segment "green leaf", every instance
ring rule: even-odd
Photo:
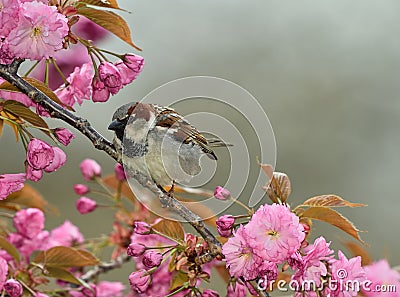
[[[6,101],[3,105],[3,109],[10,112],[19,117],[25,120],[35,126],[46,129],[50,129],[49,128],[46,122],[38,115],[24,105],[19,102],[11,100],[10,101]],[[47,131],[45,130],[41,130],[48,135],[50,135],[51,134]]]
[[[9,242],[4,236],[0,236],[0,248],[4,249],[4,250],[18,262],[20,261],[20,256],[19,252],[14,245]]]
[[[180,242],[184,241],[184,230],[181,223],[175,221],[163,219],[159,220],[156,224],[152,225],[152,228],[161,233]]]
[[[33,260],[34,263],[41,264],[47,269],[50,267],[67,268],[74,267],[78,267],[91,266],[99,264],[99,260],[92,254],[90,252],[69,247],[61,246],[57,246],[41,252],[36,255]]]
[[[330,208],[318,206],[314,207],[311,207],[305,210],[300,216],[303,217],[323,221],[332,225],[342,230],[363,243],[358,233],[360,231],[346,218],[336,211]]]
[[[84,0],[80,2],[83,3],[91,5],[107,8],[117,9],[125,11],[119,7],[117,1],[115,0]]]
[[[91,288],[84,281],[77,278],[69,271],[65,269],[57,267],[47,267],[44,273],[47,277],[50,277],[74,284],[79,285],[80,285]]]
[[[82,7],[78,7],[78,14],[82,15],[114,34],[121,39],[133,47],[140,51],[141,49],[132,42],[130,29],[124,19],[118,15],[110,11],[100,10],[84,6],[80,6]]]

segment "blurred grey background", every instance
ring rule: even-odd
[[[192,75],[209,75],[228,79],[244,87],[256,97],[267,113],[274,129],[277,143],[277,170],[288,174],[292,182],[293,191],[289,202],[295,205],[314,195],[333,193],[351,201],[368,204],[366,208],[340,210],[362,230],[368,231],[361,236],[371,246],[367,248],[375,260],[386,256],[395,265],[400,264],[400,255],[398,231],[400,202],[398,192],[400,159],[399,155],[400,137],[400,83],[400,3],[396,1],[339,0],[297,1],[233,0],[229,1],[137,0],[120,0],[119,5],[133,13],[121,13],[127,20],[131,28],[134,42],[142,48],[146,64],[140,77],[105,104],[84,103],[76,112],[87,118],[102,133],[111,140],[111,134],[107,129],[113,110],[127,102],[140,99],[155,88],[171,80]],[[36,185],[46,198],[59,207],[62,215],[50,217],[46,223],[50,229],[67,219],[80,226],[86,236],[96,236],[100,232],[108,233],[111,228],[109,211],[102,209],[86,216],[79,215],[74,206],[76,198],[72,188],[74,183],[83,182],[77,165],[85,158],[95,158],[103,167],[103,171],[112,173],[114,162],[103,153],[96,151],[84,137],[79,135],[67,149],[68,163],[55,174],[46,174],[41,182]],[[23,171],[23,151],[19,144],[17,150],[9,128],[2,139],[1,173]],[[323,234],[335,243],[334,248],[342,248],[340,241],[352,240],[342,232],[323,223],[316,223],[313,236]],[[131,48],[112,36],[104,46],[119,53],[132,52]],[[61,124],[53,122],[54,127]]]

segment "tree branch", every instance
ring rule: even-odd
[[[93,280],[98,276],[103,273],[105,273],[114,269],[119,268],[125,263],[129,261],[132,258],[125,253],[123,253],[115,259],[109,262],[100,264],[88,271],[83,275],[80,278],[86,282]]]
[[[45,94],[27,82],[17,74],[18,69],[23,61],[22,59],[16,59],[9,65],[0,64],[0,76],[18,88],[33,101],[41,106],[49,113],[51,117],[59,119],[67,123],[78,130],[92,142],[95,148],[104,151],[110,156],[118,162],[122,163],[121,157],[114,148],[113,144],[96,131],[86,119],[77,116],[64,108],[57,103],[53,101]],[[180,202],[162,192],[155,184],[142,174],[136,173],[133,176],[141,185],[149,189],[159,197],[160,201],[164,207],[168,207],[179,215],[193,226],[209,245],[211,252],[198,260],[200,264],[211,261],[214,257],[218,256],[222,257],[221,244],[209,230],[205,226],[200,217],[189,210]]]

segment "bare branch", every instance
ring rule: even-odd
[[[80,277],[80,278],[86,282],[93,280],[98,276],[103,273],[105,273],[114,269],[119,268],[125,263],[129,261],[132,258],[125,253],[113,260],[109,262],[98,265],[93,268]]]

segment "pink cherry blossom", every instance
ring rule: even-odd
[[[247,280],[251,280],[257,277],[257,267],[259,264],[258,260],[256,256],[249,245],[247,239],[246,229],[241,225],[230,239],[223,245],[222,251],[226,259],[226,265],[231,275],[238,278],[242,276]]]
[[[85,214],[89,213],[93,211],[97,208],[97,204],[96,201],[86,197],[80,197],[76,202],[76,207],[79,213],[84,214]]]
[[[128,246],[127,250],[127,254],[130,256],[137,257],[143,255],[144,251],[145,253],[146,247],[142,244],[133,242]]]
[[[83,184],[75,184],[74,186],[74,190],[77,195],[86,195],[90,191],[89,187]]]
[[[101,281],[97,284],[96,297],[111,297],[109,296],[117,297],[121,297],[125,288],[125,286],[120,282]]]
[[[400,273],[394,269],[391,268],[387,260],[383,259],[364,267],[366,273],[366,277],[369,282],[368,285],[364,286],[362,292],[363,296],[372,297],[398,297],[400,292]],[[388,285],[393,286],[394,289],[383,291],[383,288],[389,289]]]
[[[54,153],[54,157],[50,165],[44,168],[44,171],[49,172],[53,172],[60,168],[61,166],[65,164],[66,160],[66,155],[60,148],[56,147],[52,147]]]
[[[100,79],[108,89],[111,94],[116,94],[122,87],[121,75],[120,74],[117,67],[111,63],[103,61],[104,62],[101,62],[98,68],[99,75]]]
[[[102,82],[98,76],[95,76],[92,81],[92,88],[93,92],[92,99],[93,102],[105,102],[109,99],[110,95],[110,92],[104,83],[105,82]]]
[[[234,225],[235,219],[233,216],[229,215],[222,215],[224,216],[220,216],[216,221],[216,225],[222,230],[227,230],[232,229]]]
[[[36,182],[40,180],[43,176],[43,171],[41,169],[37,170],[33,168],[33,167],[28,164],[27,168],[26,169],[26,176],[27,180],[33,181]]]
[[[6,174],[0,175],[0,200],[1,200],[5,199],[8,195],[12,193],[20,190],[23,188],[25,180],[25,174],[21,173],[17,174]]]
[[[0,257],[0,291],[4,290],[3,289],[4,283],[5,283],[8,271],[8,265],[6,260],[2,257]]]
[[[129,68],[136,73],[137,76],[142,70],[144,65],[144,58],[138,55],[132,54],[125,54],[123,59],[127,67]]]
[[[294,252],[300,248],[301,243],[304,239],[303,226],[299,222],[299,218],[289,210],[289,208],[283,205],[274,204],[272,205],[264,205],[259,208],[252,217],[249,223],[246,227],[249,238],[249,244],[256,254],[264,260],[279,263],[289,258]]]
[[[50,234],[48,248],[55,246],[72,246],[76,244],[80,244],[83,243],[84,239],[78,228],[69,221],[67,219],[63,224],[53,229]]]
[[[75,138],[75,136],[72,132],[65,128],[58,128],[54,129],[54,134],[57,139],[61,143],[66,146]]]
[[[95,161],[91,159],[84,159],[80,164],[80,169],[85,180],[91,180],[97,177],[101,176],[101,168],[99,164]]]
[[[134,231],[136,234],[145,235],[150,233],[151,229],[150,225],[145,222],[137,221],[135,222],[134,223]]]
[[[160,265],[163,258],[162,254],[152,250],[148,251],[146,251],[143,257],[142,262],[145,267],[149,269]]]
[[[7,238],[9,242],[13,244],[18,250],[23,257],[27,260],[30,258],[31,254],[35,251],[41,251],[47,249],[49,236],[49,231],[42,231],[35,237],[31,239],[17,233],[10,233]]]
[[[13,279],[8,279],[4,285],[4,289],[9,296],[12,297],[18,297],[22,295],[23,290],[22,286],[17,280]]]
[[[89,100],[92,95],[92,89],[91,84],[93,76],[93,69],[92,64],[92,62],[84,63],[81,67],[75,67],[74,71],[70,74],[67,80],[70,84],[61,86],[54,92],[64,104],[68,106],[72,106],[77,102],[80,106],[83,102],[83,100]]]
[[[17,22],[19,13],[19,4],[18,0],[0,0],[0,37],[7,37],[10,31],[17,26]]]
[[[20,11],[17,26],[8,34],[8,40],[10,49],[17,57],[26,58],[33,60],[40,60],[43,58],[49,58],[58,50],[62,49],[63,45],[63,38],[67,35],[69,30],[66,17],[58,12],[56,6],[49,6],[41,2],[33,1],[31,2],[26,2],[20,5]]]
[[[361,258],[360,256],[349,259],[340,251],[338,251],[338,260],[335,260],[331,265],[331,270],[332,280],[337,284],[337,288],[331,288],[331,296],[336,297],[346,297],[357,296],[357,295],[361,288],[361,284],[366,280],[366,275],[364,270],[361,265]]]
[[[116,177],[119,181],[125,181],[126,179],[125,171],[124,170],[123,166],[119,163],[117,163],[114,168],[114,170]]]
[[[132,289],[133,290],[139,293],[141,293],[145,292],[149,285],[151,280],[150,281],[150,276],[144,269],[140,269],[140,270],[133,272],[129,275],[129,282]]]
[[[227,289],[227,297],[246,297],[247,293],[246,286],[241,283],[242,282],[237,281],[236,283],[230,283]]]
[[[7,39],[1,40],[0,38],[0,63],[3,64],[10,64],[15,58],[15,54],[10,51],[9,44]],[[3,92],[2,90],[2,93],[14,93],[12,92]]]
[[[19,211],[14,215],[13,220],[14,227],[16,228],[17,232],[25,237],[30,239],[34,238],[43,230],[44,226],[45,217],[42,211],[36,208],[29,208],[27,209],[23,209]]]
[[[324,237],[321,236],[315,240],[314,244],[307,247],[304,250],[305,255],[298,262],[302,261],[296,268],[299,270],[291,277],[299,283],[301,283],[305,280],[310,280],[315,282],[316,286],[320,286],[321,282],[321,277],[325,277],[328,271],[327,268],[327,262],[332,259],[333,250],[329,249],[330,243],[331,242],[327,243]]]
[[[217,186],[214,192],[214,197],[219,200],[226,200],[231,198],[231,193],[226,189],[220,186]]]
[[[52,147],[45,142],[39,139],[34,138],[29,142],[27,152],[27,160],[29,164],[33,168],[37,170],[47,168],[45,167],[49,166],[54,158],[54,151]]]

